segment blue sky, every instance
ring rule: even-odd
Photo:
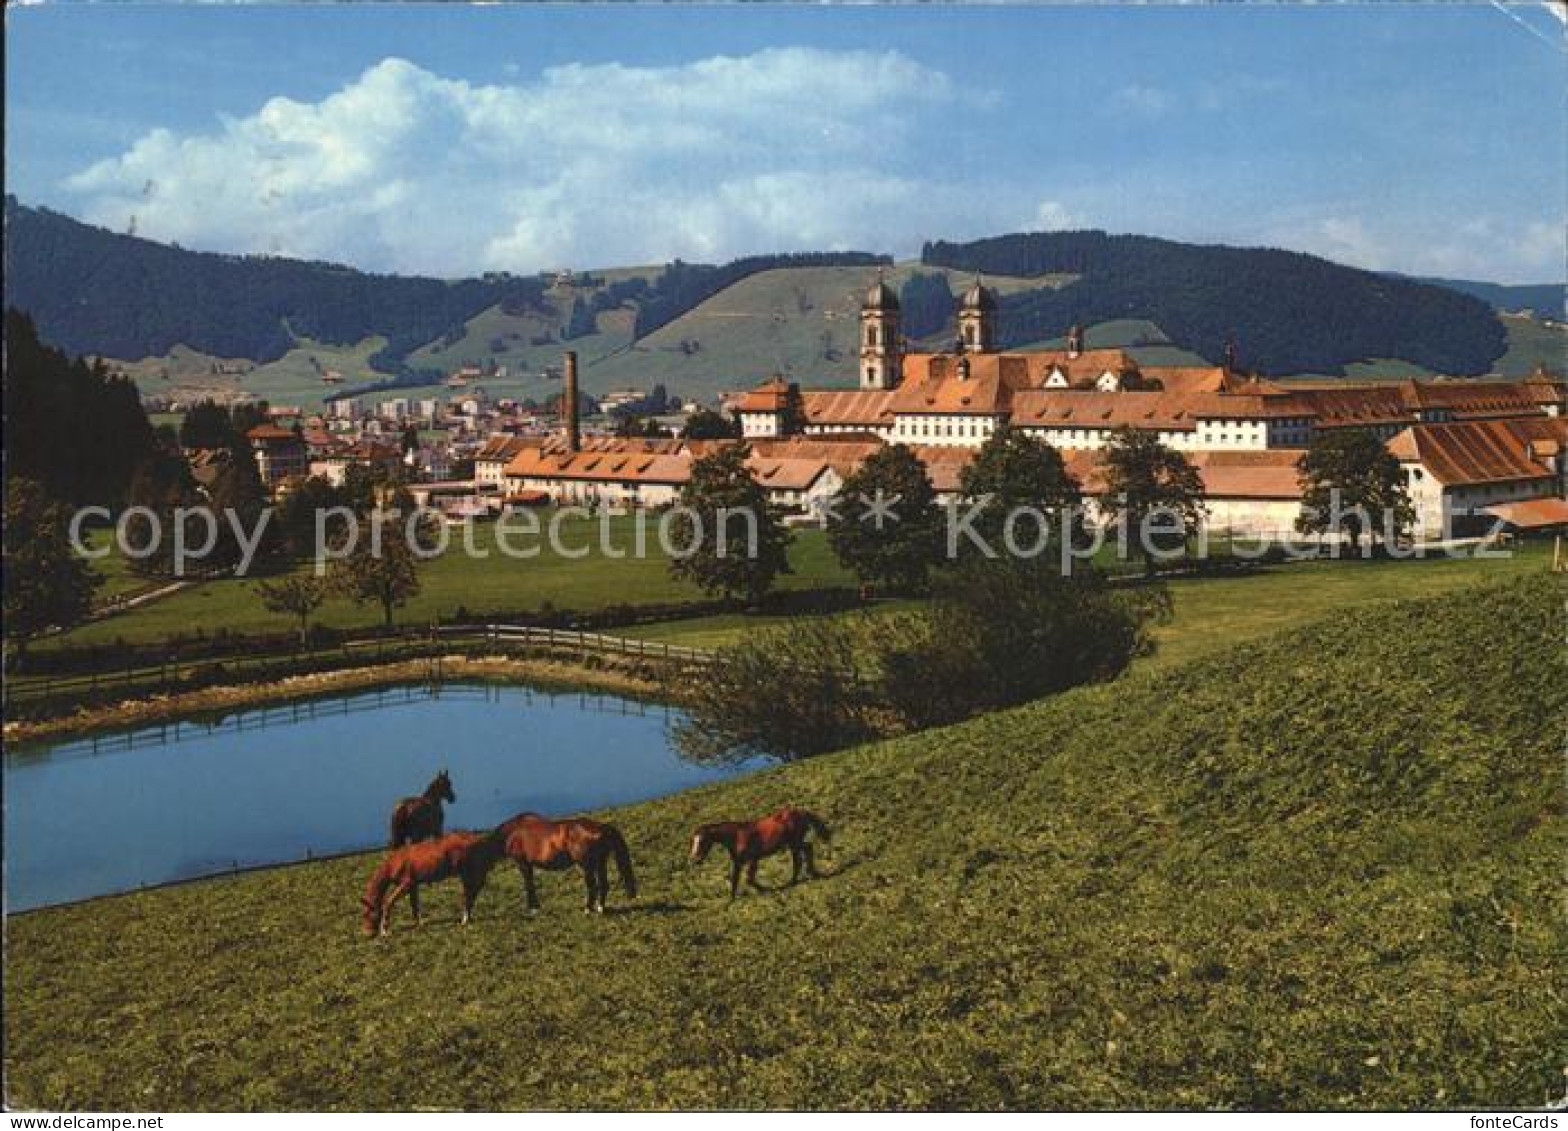
[[[1095,227],[1201,241],[1293,247],[1368,267],[1519,282],[1562,278],[1568,181],[1568,50],[1562,21],[1542,6],[1388,4],[1364,6],[507,7],[336,5],[318,7],[45,5],[7,9],[7,192],[95,222],[192,247],[337,259],[370,269],[445,274],[731,257],[763,251],[853,246],[911,256],[924,238],[962,238],[1025,229]]]

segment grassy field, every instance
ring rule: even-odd
[[[275,405],[296,405],[311,411],[321,408],[323,396],[386,379],[387,374],[372,371],[368,359],[386,344],[384,338],[372,337],[352,345],[336,345],[301,338],[295,347],[274,361],[259,365],[249,360],[219,358],[178,344],[165,356],[128,362],[116,361],[111,364],[137,381],[143,396],[230,396],[237,392],[248,392]],[[343,384],[325,385],[319,370],[338,370],[344,378]],[[214,372],[214,366],[222,367],[226,372]]]
[[[616,812],[636,855],[644,898],[585,919],[575,878],[545,877],[542,915],[524,920],[515,873],[497,874],[467,929],[456,926],[454,890],[427,892],[427,926],[370,942],[358,935],[356,900],[373,860],[354,858],[198,883],[11,918],[7,925],[5,1052],[10,1103],[59,1109],[656,1107],[1489,1108],[1538,1105],[1561,1091],[1565,939],[1559,900],[1565,829],[1559,724],[1568,696],[1560,639],[1561,586],[1542,575],[1447,597],[1342,611],[1294,633],[940,730],[828,756]],[[838,832],[826,879],[726,902],[719,864],[690,868],[682,855],[694,823],[760,811],[787,799],[820,811]]]
[[[523,560],[504,557],[495,546],[495,526],[483,523],[474,527],[474,546],[489,558],[468,557],[457,533],[447,554],[419,566],[421,592],[395,613],[396,624],[423,627],[435,617],[451,618],[462,608],[475,618],[491,613],[536,612],[545,607],[587,612],[619,604],[644,604],[702,600],[705,596],[692,584],[671,578],[659,549],[656,522],[649,522],[646,536],[651,555],[641,559],[631,556],[634,536],[630,517],[611,518],[608,547],[627,556],[616,559],[601,552],[599,520],[572,519],[562,523],[561,542],[567,550],[586,547],[591,552],[580,560],[551,554],[543,532],[550,520],[548,511],[541,519],[541,535],[535,539],[514,533],[510,543],[516,547],[541,546],[539,557]],[[222,627],[237,633],[289,631],[292,619],[265,611],[255,591],[255,580],[223,579],[195,585],[169,597],[41,641],[39,649],[66,644],[161,640],[175,634],[189,635],[199,627],[209,634]],[[788,555],[794,572],[778,579],[782,590],[852,585],[854,579],[838,565],[821,530],[798,530]],[[380,607],[358,605],[336,597],[321,610],[320,622],[337,628],[379,625]],[[123,573],[123,564],[108,558],[106,572]]]
[[[1568,330],[1550,327],[1535,319],[1506,315],[1499,315],[1507,331],[1507,350],[1495,365],[1497,372],[1509,377],[1523,377],[1529,375],[1540,364],[1561,374],[1568,363]]]
[[[1524,543],[1507,559],[1437,559],[1426,561],[1311,561],[1272,567],[1247,576],[1178,578],[1168,582],[1173,605],[1171,622],[1154,630],[1158,646],[1153,663],[1177,663],[1243,641],[1252,641],[1314,622],[1340,607],[1439,594],[1484,580],[1498,580],[1542,571],[1550,560],[1550,547],[1543,543]],[[730,614],[635,626],[624,631],[626,635],[696,647],[715,647],[734,642],[748,633],[783,623],[788,618]],[[873,607],[874,614],[917,606],[914,601],[887,601]]]

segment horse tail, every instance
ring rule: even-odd
[[[629,898],[637,898],[637,888],[630,853],[624,837],[614,826],[604,826],[604,837],[614,857],[619,875]]]
[[[832,835],[826,823],[814,814],[805,810],[799,810],[800,814],[810,830],[815,831],[824,842],[831,842]]]

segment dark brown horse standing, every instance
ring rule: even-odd
[[[461,880],[463,891],[462,924],[469,923],[473,907],[491,869],[504,856],[504,835],[498,830],[487,833],[458,832],[392,849],[372,876],[362,897],[363,925],[366,935],[385,935],[388,931],[395,903],[407,894],[416,926],[420,925],[419,885],[433,883],[455,876]]]
[[[690,854],[691,862],[701,864],[714,844],[719,844],[729,852],[731,860],[730,895],[732,899],[737,896],[742,870],[750,887],[762,890],[755,875],[761,859],[788,848],[792,861],[792,884],[798,882],[803,868],[810,877],[817,877],[812,844],[807,839],[813,832],[824,842],[831,841],[831,834],[824,821],[808,811],[786,805],[771,813],[750,822],[720,822],[701,826],[694,833]]]
[[[443,768],[420,796],[404,798],[395,806],[390,823],[389,847],[394,848],[428,839],[441,838],[444,827],[444,813],[441,802],[455,803],[455,794],[447,771]]]
[[[628,898],[636,898],[637,890],[630,854],[624,838],[614,826],[585,818],[551,820],[532,813],[522,813],[503,823],[496,831],[504,834],[504,853],[516,862],[524,884],[526,908],[530,913],[539,909],[534,868],[557,871],[576,865],[582,867],[587,891],[586,911],[603,913],[609,888],[608,865],[612,857]]]

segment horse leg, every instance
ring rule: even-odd
[[[802,868],[802,846],[797,844],[791,844],[790,849],[792,868],[792,874],[790,882],[792,886],[799,882]]]
[[[607,851],[600,855],[597,863],[596,874],[598,890],[598,909],[601,914],[605,911],[609,887],[609,878],[608,874],[609,862],[609,855]]]
[[[587,894],[587,903],[585,909],[585,913],[593,913],[596,909],[595,905],[597,894],[597,886],[594,861],[587,859],[581,865],[583,872]]]
[[[753,858],[747,867],[746,872],[746,879],[749,886],[754,889],[760,891],[765,891],[762,885],[758,882],[756,874],[760,863],[760,858]]]
[[[383,936],[389,933],[391,919],[395,903],[410,890],[411,884],[405,880],[392,890],[383,902],[379,926],[379,934]]]
[[[740,858],[737,856],[732,858],[731,872],[730,877],[730,899],[733,900],[737,897],[738,891],[739,881],[743,864]]]
[[[533,868],[527,861],[519,860],[517,865],[523,881],[525,896],[525,912],[530,915],[536,913],[540,907],[538,899]]]
[[[409,887],[409,900],[414,922],[416,928],[422,925],[422,917],[419,896],[419,886],[416,881]]]
[[[470,921],[473,908],[483,882],[482,878],[477,882],[469,876],[463,876],[462,881],[462,894],[463,904],[460,924],[466,926]]]
[[[804,860],[807,873],[811,878],[818,878],[820,874],[817,871],[814,860],[814,850],[812,845],[808,842],[802,844],[802,853]]]

